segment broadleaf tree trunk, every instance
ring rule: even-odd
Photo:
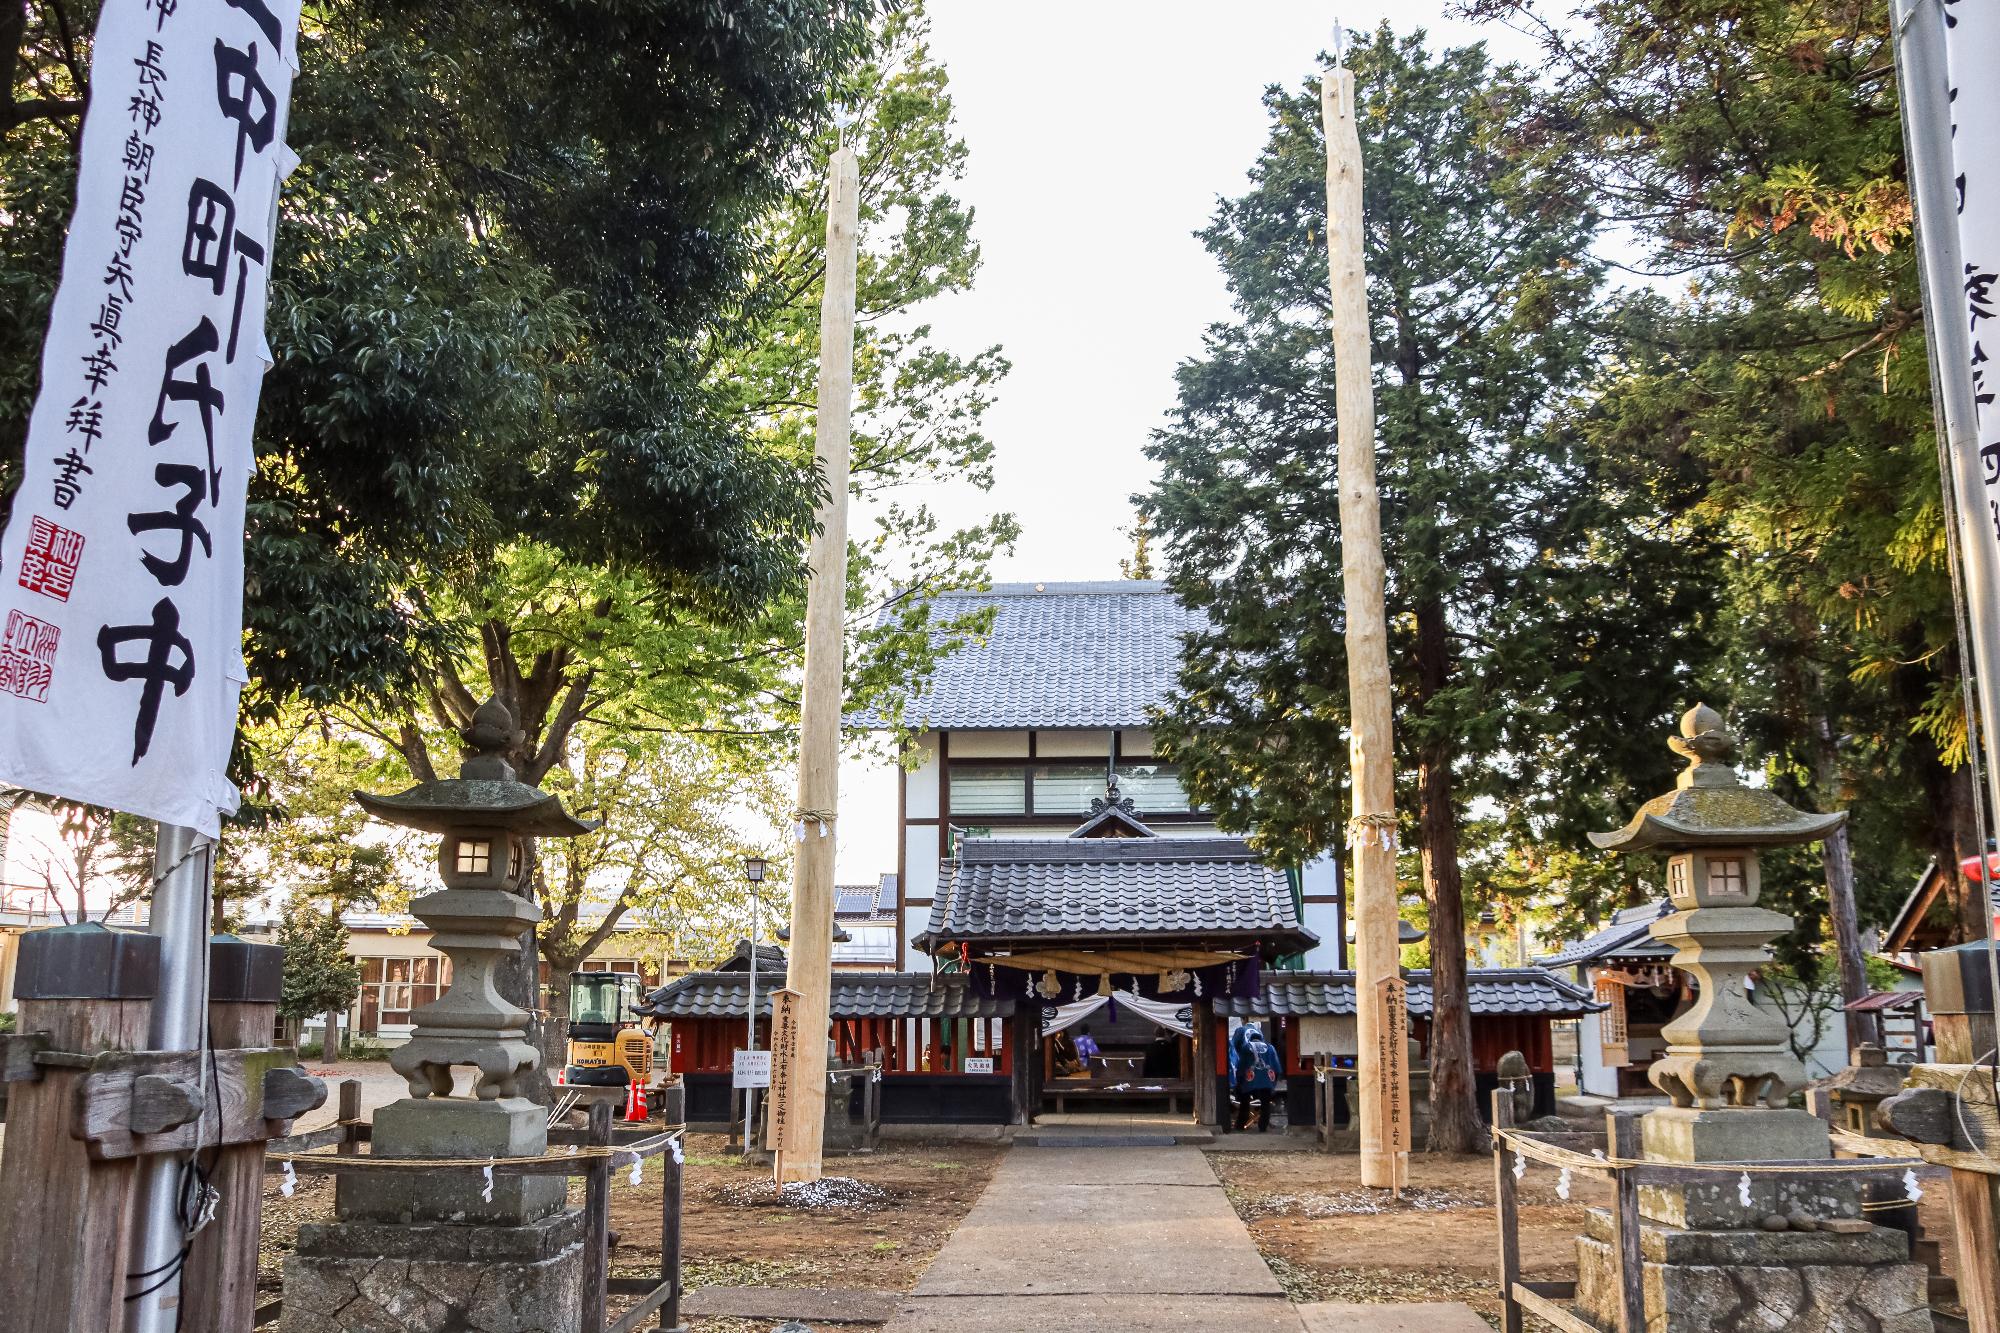
[[[1419,835],[1423,878],[1429,903],[1433,1009],[1430,1046],[1430,1152],[1469,1153],[1478,1149],[1483,1124],[1478,1116],[1470,1032],[1463,897],[1451,766],[1456,749],[1448,730],[1432,727],[1419,747]],[[1420,605],[1417,612],[1417,658],[1420,710],[1426,714],[1447,685],[1452,662],[1443,606],[1433,598]]]
[[[339,1058],[340,1049],[339,1036],[339,1022],[341,1014],[340,1009],[329,1008],[324,1016],[325,1029],[322,1042],[322,1059],[330,1064]]]

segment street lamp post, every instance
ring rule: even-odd
[[[753,856],[745,859],[743,865],[746,880],[750,886],[749,894],[752,919],[748,950],[749,982],[746,1015],[747,1050],[754,1052],[757,1048],[755,1025],[757,994],[757,944],[760,931],[760,891],[767,865],[765,858]],[[752,1149],[755,1103],[755,1088],[745,1087],[744,1156],[748,1156]]]

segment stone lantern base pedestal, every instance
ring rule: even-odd
[[[581,1321],[583,1214],[566,1208],[566,1179],[555,1176],[495,1176],[489,1201],[478,1165],[486,1159],[541,1155],[547,1148],[546,1109],[521,1099],[435,1098],[402,1100],[376,1112],[371,1153],[382,1158],[448,1159],[463,1165],[435,1170],[362,1170],[337,1177],[334,1224],[302,1227],[297,1253],[284,1262],[283,1333],[575,1333]]]
[[[1716,1170],[1693,1182],[1640,1186],[1638,1204],[1648,1333],[1931,1333],[1927,1269],[1911,1260],[1907,1233],[1863,1221],[1860,1185],[1824,1175],[1752,1176],[1746,1203],[1741,1174]],[[1666,1163],[1826,1160],[1832,1157],[1826,1124],[1803,1110],[1755,1108],[1706,1110],[1670,1107],[1643,1117],[1645,1158]],[[1592,1208],[1578,1246],[1577,1308],[1603,1328],[1616,1328],[1621,1300],[1611,1215]]]

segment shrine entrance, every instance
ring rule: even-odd
[[[1122,1112],[1164,1109],[1171,1116],[1194,1113],[1195,1069],[1193,1005],[1146,999],[1133,992],[1114,992],[1110,995],[1094,995],[1047,1009],[1042,1016],[1043,1109],[1063,1114],[1073,1111]]]

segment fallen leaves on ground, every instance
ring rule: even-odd
[[[715,1187],[713,1196],[721,1201],[741,1206],[793,1208],[813,1212],[872,1212],[887,1206],[892,1196],[881,1187],[849,1177],[827,1176],[812,1182],[788,1182],[780,1186],[764,1183],[724,1183]]]
[[[1485,1194],[1434,1187],[1407,1187],[1394,1199],[1381,1190],[1367,1189],[1231,1198],[1246,1221],[1265,1216],[1324,1217],[1370,1215],[1396,1211],[1439,1212],[1488,1206]]]

